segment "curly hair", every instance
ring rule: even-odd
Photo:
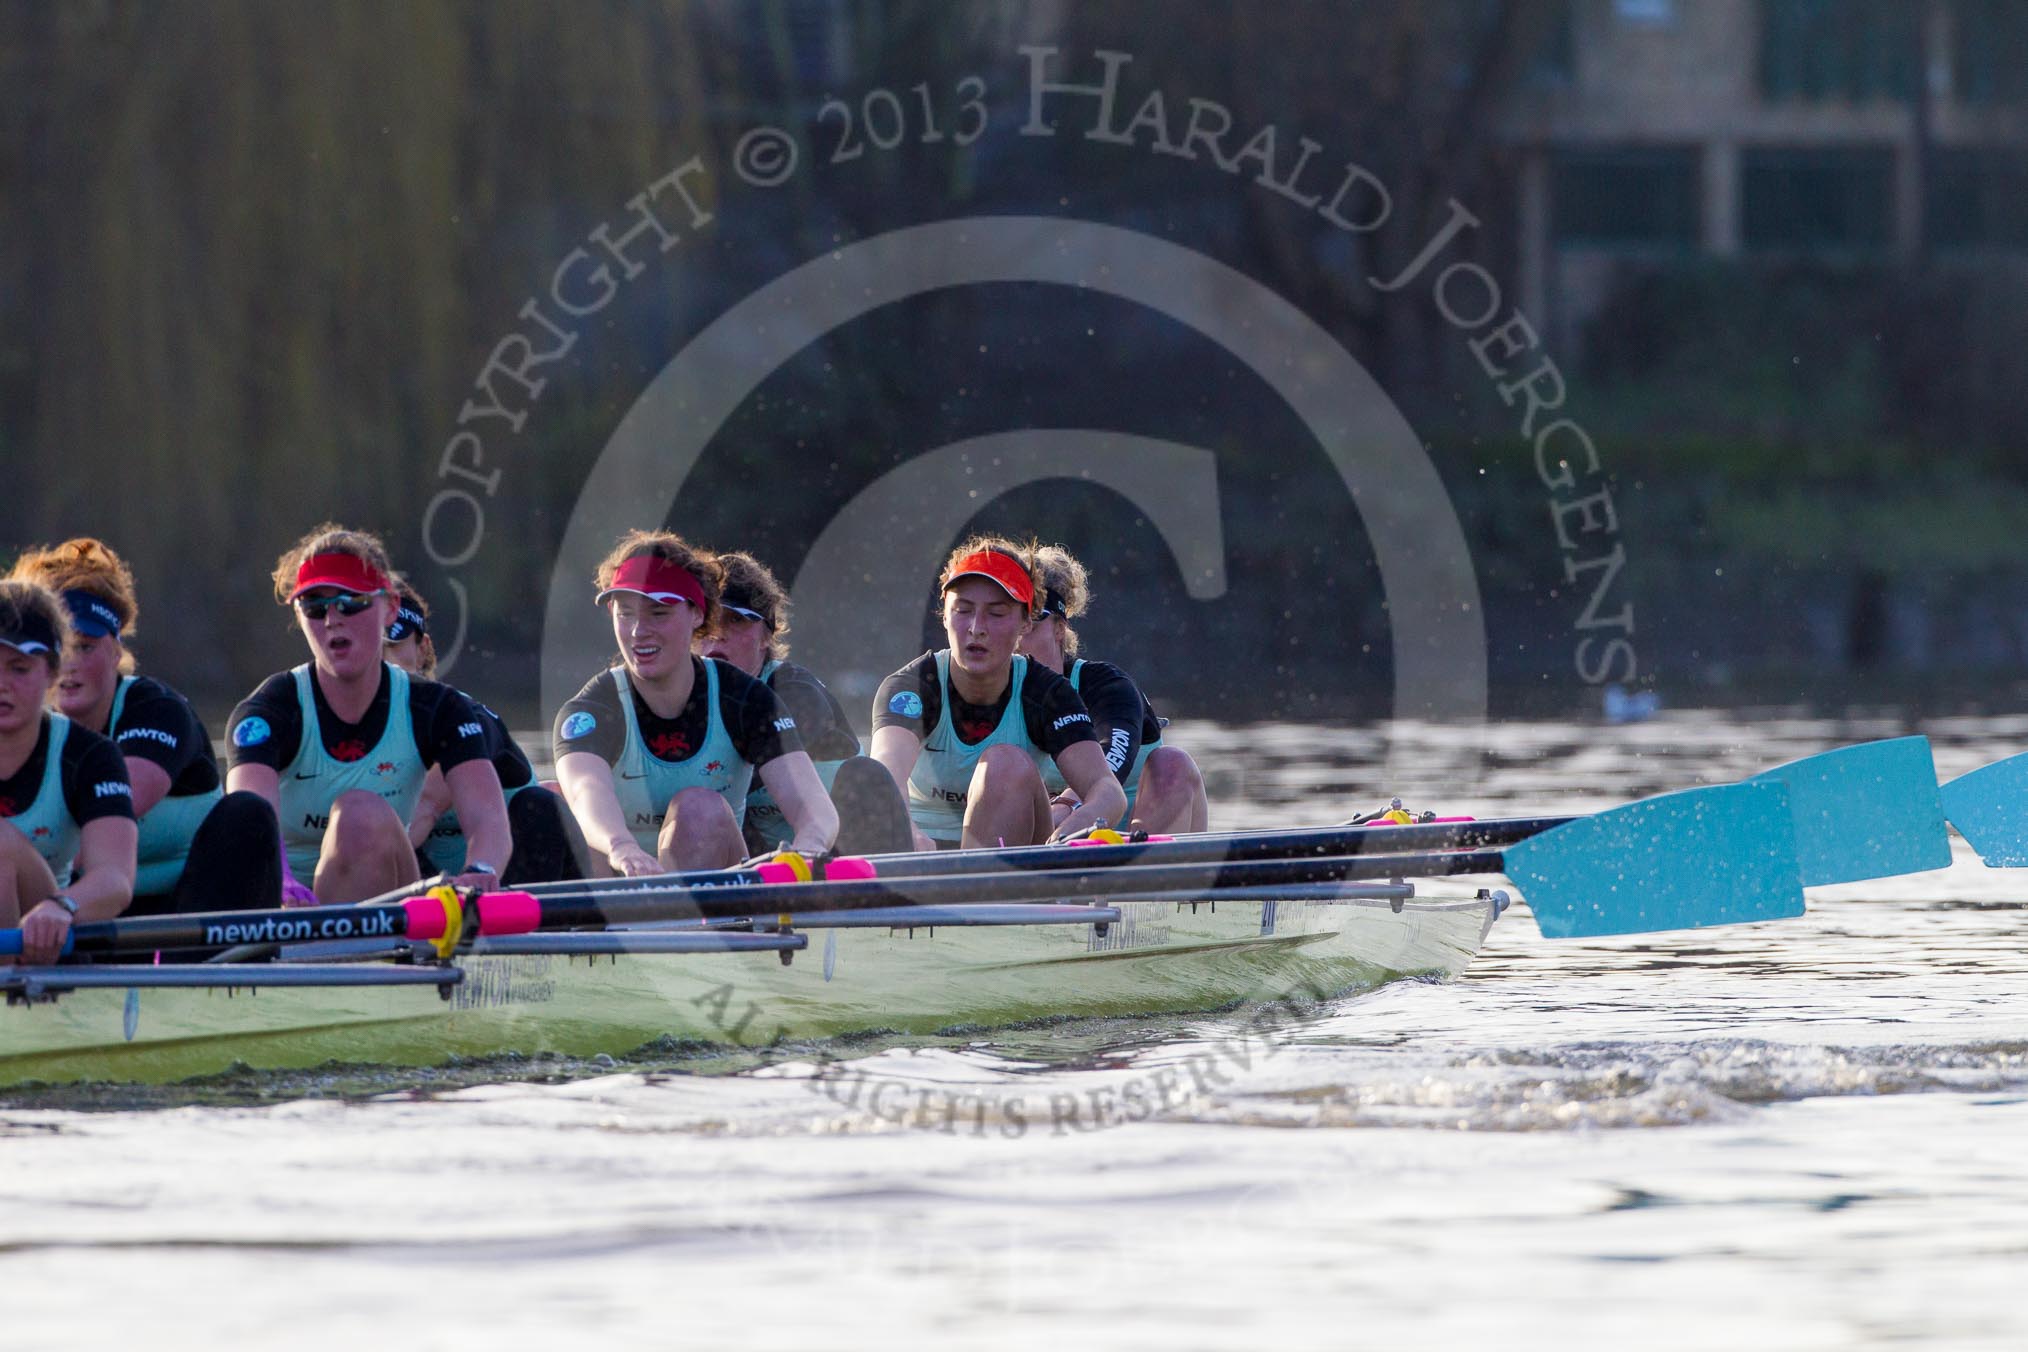
[[[1087,568],[1063,546],[1048,543],[1034,549],[1035,570],[1038,577],[1038,607],[1060,626],[1061,646],[1066,656],[1074,657],[1078,650],[1078,636],[1068,621],[1083,614],[1089,606],[1091,597]]]
[[[52,675],[60,668],[61,648],[72,639],[72,629],[67,609],[56,593],[42,583],[26,578],[15,576],[0,581],[0,629],[15,630],[31,614],[40,617],[58,638],[57,647],[41,655]]]
[[[52,547],[32,547],[16,561],[10,576],[38,584],[59,595],[71,591],[83,592],[109,606],[119,620],[122,647],[132,638],[139,616],[135,581],[129,565],[109,545],[93,537],[74,537]],[[132,653],[122,652],[120,670],[129,675],[136,669]]]
[[[318,554],[337,553],[350,555],[366,563],[383,577],[392,579],[394,572],[387,549],[379,537],[371,532],[350,529],[328,521],[313,528],[280,556],[271,576],[275,597],[280,604],[287,605],[295,588],[298,571],[306,560]]]
[[[1009,558],[1028,575],[1036,600],[1030,607],[1030,619],[1034,617],[1035,604],[1039,604],[1043,589],[1035,564],[1036,541],[1032,540],[1024,544],[1000,536],[976,535],[965,540],[949,553],[939,575],[938,584],[940,594],[949,587],[959,564],[967,557],[977,552],[993,552]]]
[[[620,566],[629,559],[643,555],[651,555],[682,568],[697,580],[705,596],[704,614],[697,633],[708,636],[716,633],[720,617],[720,600],[725,584],[725,570],[715,556],[670,531],[635,529],[623,536],[597,567],[594,580],[599,592],[609,588]]]
[[[790,597],[768,566],[744,551],[719,552],[715,557],[725,572],[720,604],[736,604],[760,613],[769,630],[767,649],[769,657],[777,661],[785,660],[790,654],[786,636],[789,631]]]
[[[399,607],[413,611],[427,621],[431,611],[428,603],[405,577],[397,574],[391,578]],[[435,679],[437,656],[432,636],[425,630],[416,635],[418,642],[419,674],[425,679]]]

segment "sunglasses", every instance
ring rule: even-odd
[[[303,617],[313,622],[322,622],[334,607],[342,617],[353,617],[363,613],[372,607],[383,592],[376,591],[368,593],[342,593],[334,596],[317,598],[302,598],[297,600],[296,607]]]

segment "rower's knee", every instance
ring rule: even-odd
[[[1000,744],[987,748],[981,755],[973,773],[971,795],[975,798],[983,792],[1024,794],[1041,785],[1040,775],[1031,758],[1017,746]]]
[[[31,839],[11,823],[0,819],[0,874],[4,874],[17,895],[31,894],[52,895],[57,887],[55,876]]]
[[[1158,747],[1149,754],[1142,768],[1141,793],[1193,795],[1202,788],[1202,773],[1188,753],[1177,747]]]
[[[351,790],[339,795],[332,806],[324,854],[342,861],[362,860],[388,854],[398,848],[403,854],[409,850],[406,827],[392,806],[377,795],[365,790]]]
[[[582,879],[584,844],[567,807],[558,795],[533,784],[517,793],[508,803],[508,818],[514,853],[502,882],[512,885]]]
[[[837,769],[830,792],[841,823],[834,849],[843,854],[859,855],[906,852],[913,847],[911,824],[906,802],[889,771],[878,762],[864,755],[847,758]]]
[[[744,857],[744,840],[732,809],[721,794],[699,785],[681,790],[670,799],[661,839],[661,858],[665,867],[680,869],[726,867]]]
[[[10,822],[0,819],[0,866],[9,866],[26,861],[29,856],[39,857],[32,844],[24,833]]]

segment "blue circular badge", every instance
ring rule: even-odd
[[[561,731],[564,740],[577,740],[589,735],[596,727],[596,718],[588,712],[579,711],[571,714],[564,720]]]
[[[891,697],[889,704],[890,711],[907,718],[920,718],[924,710],[922,699],[919,694],[913,691],[902,691]]]
[[[232,736],[233,744],[242,748],[252,747],[268,741],[272,735],[272,729],[266,720],[257,716],[251,716],[242,720],[234,729]]]

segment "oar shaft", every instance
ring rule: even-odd
[[[536,897],[525,892],[486,893],[476,898],[477,933],[498,934],[697,918],[710,919],[880,907],[1111,897],[1186,891],[1499,872],[1502,856],[1491,850],[1306,859],[1276,859],[1008,871],[945,877],[725,885],[725,875],[661,875],[658,887],[614,886],[619,880],[558,886]],[[391,905],[312,907],[268,911],[153,917],[76,926],[67,951],[85,954],[173,949],[216,949],[251,943],[288,943],[370,938],[436,939],[444,932],[443,901],[427,896]],[[19,930],[0,930],[0,954],[19,953]]]
[[[874,856],[872,861],[881,879],[951,877],[987,870],[1047,871],[1169,864],[1194,864],[1406,854],[1412,852],[1463,852],[1507,845],[1566,823],[1570,817],[1533,817],[1469,822],[1340,827],[1184,836],[1138,844],[1094,846],[1042,846],[1002,850],[964,850],[902,856]]]
[[[244,945],[403,937],[433,941],[445,932],[441,906],[412,896],[408,899],[386,903],[288,908],[143,917],[74,925],[64,951],[65,955],[188,949],[220,949]],[[756,868],[656,875],[661,884],[702,891],[722,887],[792,886],[780,881],[789,870],[776,864]],[[18,955],[22,949],[19,929],[0,929],[0,956]]]
[[[878,907],[1128,896],[1142,892],[1217,891],[1223,888],[1499,872],[1502,856],[1491,850],[1391,855],[1093,867],[977,873],[962,876],[866,880],[736,888],[689,889],[673,884],[657,890],[584,884],[573,890],[554,888],[533,899],[540,903],[542,928],[637,924],[672,919],[708,919]],[[482,915],[489,898],[480,898]]]
[[[1574,820],[1565,815],[1395,826],[1351,826],[1190,835],[1134,844],[1030,846],[999,849],[952,850],[874,856],[868,861],[882,881],[975,876],[987,872],[1025,872],[1082,871],[1163,864],[1191,864],[1475,850],[1509,845]],[[537,897],[582,896],[586,887],[595,887],[605,896],[642,890],[661,892],[678,879],[666,874],[598,880],[594,883],[543,883],[522,889]]]

